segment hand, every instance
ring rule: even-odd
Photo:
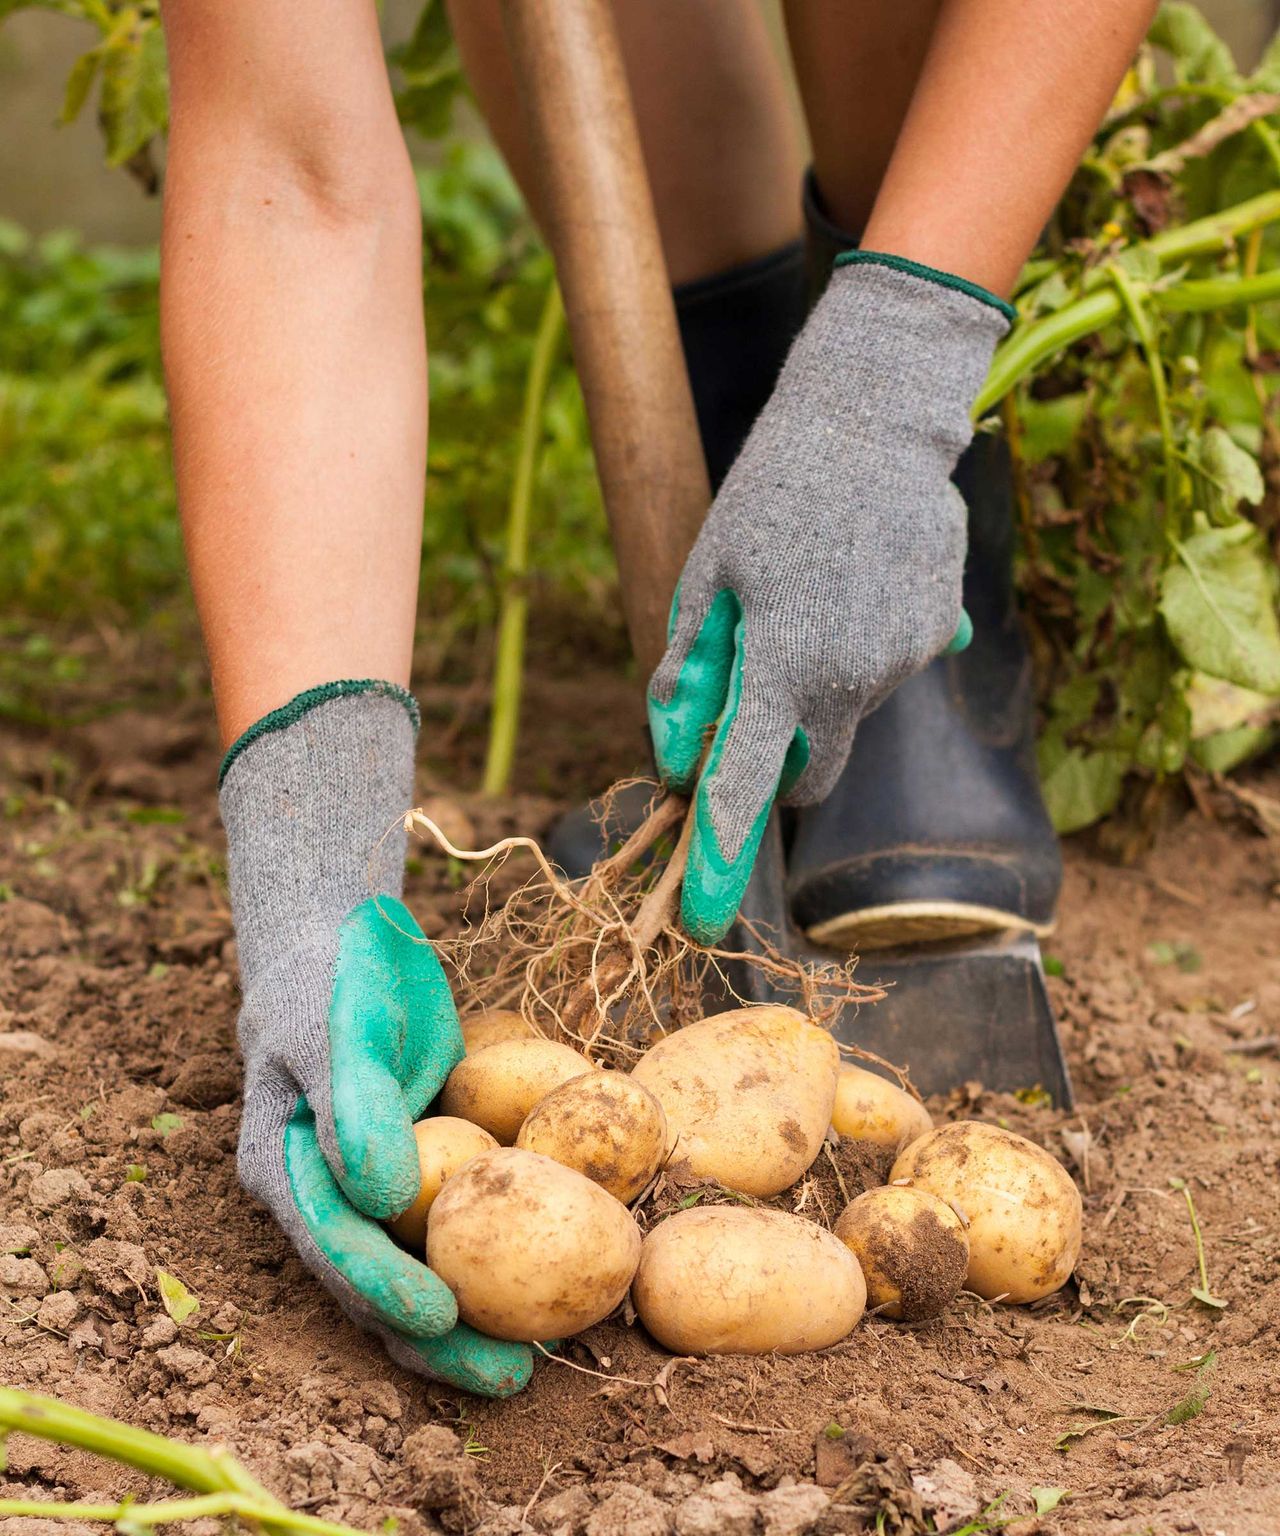
[[[859,719],[946,647],[967,645],[971,630],[961,604],[967,513],[949,476],[972,433],[969,411],[1012,311],[974,285],[895,258],[856,252],[845,258],[793,348],[775,390],[727,477],[687,561],[673,607],[668,649],[650,682],[649,717],[658,769],[664,781],[694,795],[694,829],[682,898],[682,919],[691,936],[704,944],[720,940],[737,913],[775,797],[797,804],[819,801],[831,790],[847,759]]]
[[[425,1263],[400,1249],[379,1224],[411,1205],[419,1186],[419,1165],[412,1128],[463,1054],[461,1033],[447,983],[433,949],[405,905],[386,894],[354,907],[333,939],[317,939],[262,976],[247,994],[239,1026],[247,1073],[239,1162],[243,1184],[271,1210],[306,1264],[354,1321],[379,1337],[393,1358],[407,1368],[481,1395],[508,1396],[527,1383],[533,1364],[530,1346],[489,1339],[458,1322],[454,1296]]]

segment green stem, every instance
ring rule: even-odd
[[[1124,312],[1119,294],[1112,289],[1091,293],[1051,315],[1016,328],[1011,336],[998,348],[986,381],[973,406],[974,420],[980,418],[1011,389],[1049,357],[1111,323]],[[1181,313],[1204,312],[1280,299],[1280,269],[1247,279],[1219,278],[1184,281],[1169,289],[1150,291],[1147,301],[1162,311]]]
[[[1202,1291],[1211,1294],[1202,1234],[1195,1205],[1188,1185],[1183,1184],[1183,1191],[1192,1227]]]
[[[1165,263],[1197,255],[1223,251],[1231,246],[1237,237],[1280,218],[1280,190],[1262,194],[1182,226],[1169,228],[1140,244]]]
[[[532,500],[545,401],[550,373],[564,318],[559,290],[553,278],[548,290],[538,327],[525,388],[517,464],[509,507],[492,691],[492,703],[487,754],[482,787],[486,795],[501,795],[507,791],[513,767],[521,701],[528,608],[527,577]]]
[[[138,1505],[127,1500],[115,1505],[102,1505],[31,1500],[0,1500],[0,1517],[35,1517],[48,1519],[115,1522],[127,1521],[136,1526],[155,1526],[210,1517],[221,1518],[233,1516],[312,1536],[367,1536],[355,1528],[293,1511],[281,1515],[275,1507],[239,1493],[226,1492]]]
[[[1177,446],[1168,396],[1167,381],[1157,342],[1144,302],[1128,275],[1119,264],[1112,264],[1108,269],[1122,304],[1138,336],[1152,385],[1163,449],[1166,525],[1173,526],[1176,517],[1178,481]]]
[[[74,1407],[54,1399],[10,1388],[0,1388],[0,1434],[17,1431],[101,1455],[198,1493],[235,1493],[256,1501],[264,1524],[273,1530],[286,1530],[289,1512],[221,1446],[208,1450],[184,1444]]]

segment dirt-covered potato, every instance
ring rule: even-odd
[[[952,1208],[925,1190],[892,1185],[868,1190],[847,1205],[832,1229],[857,1257],[866,1283],[868,1306],[890,1319],[917,1322],[940,1315],[963,1288],[968,1267],[969,1246],[964,1224]]]
[[[731,1189],[767,1199],[798,1181],[817,1155],[831,1120],[839,1062],[836,1045],[830,1035],[793,1008],[766,1005],[725,1012],[689,1025],[657,1042],[636,1065],[631,1076],[654,1094],[666,1113],[673,1159],[688,1162],[695,1174],[717,1180]]]
[[[502,1040],[464,1058],[447,1078],[439,1105],[444,1114],[465,1119],[486,1129],[500,1145],[511,1146],[526,1116],[552,1089],[573,1078],[595,1070],[587,1059],[567,1045],[539,1038]]]
[[[471,1055],[493,1044],[509,1040],[538,1038],[533,1026],[518,1012],[505,1009],[490,1009],[462,1018],[460,1022],[466,1054]]]
[[[622,1301],[637,1267],[641,1244],[640,1232],[627,1209],[588,1178],[541,1154],[516,1148],[499,1148],[470,1161],[447,1182],[428,1213],[427,1263],[454,1293],[462,1321],[493,1337],[531,1342],[568,1337],[602,1320]]]
[[[893,1153],[933,1128],[932,1118],[925,1107],[896,1084],[875,1073],[849,1063],[840,1067],[831,1125],[841,1137],[872,1144]]]
[[[390,1231],[406,1247],[420,1254],[424,1246],[428,1211],[446,1180],[471,1158],[498,1146],[496,1140],[481,1127],[462,1119],[442,1115],[418,1122],[414,1127],[421,1174],[421,1183],[418,1196],[410,1207],[388,1223]]]
[[[631,1296],[640,1321],[660,1344],[678,1355],[796,1353],[829,1347],[847,1335],[863,1314],[867,1294],[860,1267],[849,1249],[831,1234],[803,1218],[777,1211],[736,1206],[694,1207],[665,1219],[646,1236]]]
[[[625,1205],[637,1198],[651,1181],[666,1154],[667,1128],[664,1112],[656,1098],[630,1075],[614,1071],[596,1071],[561,1084],[538,1103],[521,1126],[515,1146],[543,1154],[587,1176]]]
[[[966,1286],[987,1299],[1001,1298],[1016,1303],[1033,1301],[1060,1288],[1073,1270],[1081,1245],[1082,1203],[1078,1190],[1064,1168],[1044,1149],[1016,1134],[985,1123],[967,1121],[942,1126],[915,1141],[903,1151],[892,1168],[891,1182],[905,1181],[955,1206],[967,1218],[970,1255]]]

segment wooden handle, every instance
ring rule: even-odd
[[[710,503],[710,492],[662,249],[623,62],[608,0],[500,0],[537,170],[543,228],[555,258],[619,570],[624,610],[631,640],[645,679],[664,650],[668,613],[676,581]]]

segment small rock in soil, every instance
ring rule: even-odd
[[[27,1225],[19,1223],[0,1223],[0,1254],[26,1254],[38,1243],[38,1235],[35,1229]]]
[[[671,1514],[667,1506],[646,1490],[622,1483],[591,1512],[584,1525],[585,1536],[669,1536],[673,1528]]]
[[[53,1046],[42,1036],[30,1030],[11,1030],[0,1034],[0,1055],[9,1060],[31,1057],[49,1057],[55,1054]]]
[[[44,1269],[33,1259],[7,1254],[0,1256],[0,1291],[11,1297],[44,1297],[49,1290],[49,1281]]]
[[[153,1319],[144,1329],[139,1339],[140,1347],[150,1349],[159,1349],[171,1344],[177,1339],[178,1331],[176,1324],[167,1315]]]
[[[84,1176],[74,1169],[66,1168],[56,1168],[43,1171],[32,1180],[27,1192],[28,1203],[36,1210],[47,1214],[69,1204],[90,1199],[93,1192]]]
[[[174,1377],[192,1386],[202,1386],[213,1380],[216,1375],[216,1366],[213,1360],[196,1349],[182,1344],[175,1344],[159,1350],[156,1357]]]
[[[831,1498],[825,1491],[811,1484],[798,1484],[791,1486],[780,1486],[762,1495],[759,1500],[763,1536],[802,1536],[821,1518]]]
[[[179,1105],[208,1110],[234,1101],[240,1093],[240,1075],[234,1064],[225,1054],[209,1053],[198,1053],[188,1058],[180,1067],[169,1086],[169,1096]]]
[[[71,1291],[62,1290],[52,1292],[44,1297],[38,1310],[36,1320],[41,1327],[63,1332],[67,1331],[75,1322],[80,1314],[81,1308],[77,1298]]]
[[[756,1531],[756,1499],[742,1488],[736,1476],[731,1475],[707,1485],[701,1490],[685,1499],[675,1511],[675,1536],[753,1536]]]

